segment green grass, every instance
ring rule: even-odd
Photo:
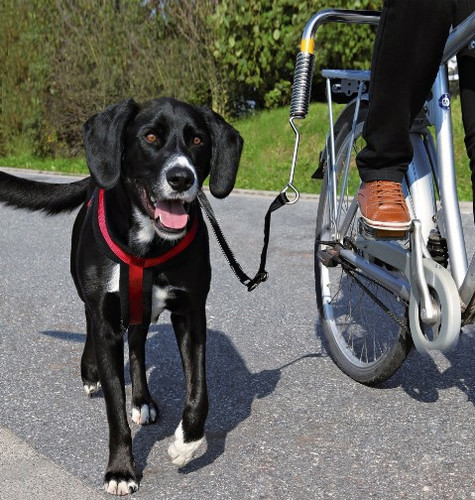
[[[279,191],[285,187],[288,181],[292,158],[295,136],[288,122],[289,114],[288,108],[259,112],[232,123],[241,133],[245,141],[236,187],[248,189]],[[302,193],[319,193],[321,181],[312,180],[311,176],[317,167],[319,154],[322,149],[328,124],[328,116],[326,104],[312,103],[307,119],[294,121],[301,132],[301,139],[294,183]],[[25,153],[0,158],[0,165],[68,173],[86,173],[87,169],[84,158],[72,159],[41,159]],[[469,168],[463,141],[463,129],[461,120],[459,99],[453,99],[454,121],[455,157],[460,200],[471,200],[472,194]],[[342,107],[335,105],[335,114]]]
[[[40,158],[33,156],[27,152],[22,152],[15,155],[12,155],[0,157],[0,166],[23,168],[49,172],[55,172],[69,174],[88,174],[88,169],[84,157],[69,159],[71,158]]]
[[[245,144],[236,187],[280,191],[287,183],[291,164],[294,141],[294,134],[288,123],[288,108],[258,113],[234,123],[244,138]],[[295,120],[301,134],[300,146],[294,183],[302,193],[319,193],[321,181],[312,180],[311,176],[317,167],[319,154],[322,149],[328,124],[328,113],[326,104],[315,103],[310,106],[310,112],[304,120]],[[460,200],[467,201],[472,199],[470,173],[464,142],[464,135],[460,109],[460,100],[456,97],[452,101],[453,114],[454,151],[458,189]],[[334,105],[334,114],[338,113],[342,106]]]
[[[236,121],[234,125],[240,132],[244,139],[244,148],[237,180],[237,187],[251,189],[259,189],[275,191],[280,191],[288,183],[295,139],[295,135],[289,124],[289,110],[285,108],[257,113],[250,117]],[[307,118],[294,121],[300,132],[301,136],[294,183],[301,192],[314,193],[318,191],[320,182],[310,179],[317,167],[319,155],[325,141],[325,134],[328,127],[327,110],[326,105],[318,103],[311,105]]]
[[[465,201],[472,201],[472,195],[471,172],[469,166],[469,162],[466,151],[464,141],[464,133],[461,114],[460,99],[452,99],[453,138],[454,136],[454,154],[456,169],[458,195],[460,200]]]

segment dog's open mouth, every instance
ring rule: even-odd
[[[149,196],[144,189],[143,194],[143,198],[144,206],[149,216],[154,222],[156,229],[170,233],[181,233],[186,227],[189,220],[189,216],[187,212],[187,206],[183,200],[156,200],[153,196]]]
[[[181,230],[186,227],[189,219],[189,215],[186,212],[183,202],[178,200],[169,200],[165,201],[157,201],[154,206],[154,219],[156,223],[158,222],[168,230]]]

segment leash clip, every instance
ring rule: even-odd
[[[289,179],[287,184],[281,192],[281,194],[284,198],[285,204],[291,205],[297,203],[300,197],[300,193],[293,183],[295,172],[297,160],[300,141],[300,135],[299,131],[294,122],[294,118],[293,116],[289,119],[289,123],[295,135],[295,140],[293,152],[292,156],[292,160],[289,175]],[[290,189],[293,194],[291,198],[287,197],[286,194]]]
[[[300,193],[298,189],[294,186],[292,182],[289,182],[281,192],[281,194],[285,203],[285,204],[290,205],[297,203],[300,198]],[[290,198],[287,196],[287,192],[291,189],[292,195]]]
[[[268,277],[268,273],[265,271],[261,271],[263,272],[258,272],[256,276],[246,285],[249,292],[255,290],[260,283],[267,281]]]

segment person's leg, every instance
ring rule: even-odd
[[[459,79],[462,116],[465,134],[465,143],[471,171],[472,189],[472,198],[474,206],[474,221],[475,219],[475,49],[465,50],[459,54],[457,58]],[[457,25],[475,11],[475,0],[458,0],[458,5],[453,25]]]
[[[466,55],[458,57],[458,67],[463,124],[465,132],[465,143],[471,171],[472,191],[472,198],[474,206],[474,221],[475,219],[475,58]]]
[[[412,122],[422,107],[437,73],[444,46],[452,23],[455,0],[385,0],[381,20],[376,39],[372,65],[372,75],[370,85],[370,104],[363,134],[367,144],[366,148],[357,156],[357,163],[362,181],[387,180],[401,182],[408,165],[412,158],[412,148],[409,137],[409,130]]]
[[[381,19],[376,38],[372,64],[372,74],[370,84],[370,103],[363,134],[367,146],[357,155],[357,164],[362,182],[358,197],[362,217],[368,225],[374,228],[391,231],[406,230],[410,225],[410,217],[400,185],[413,153],[409,135],[410,126],[422,107],[437,73],[443,50],[452,22],[456,0],[385,0]]]

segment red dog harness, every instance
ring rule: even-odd
[[[88,205],[92,204],[93,209],[97,214],[93,214],[94,230],[96,237],[101,243],[108,257],[120,264],[120,289],[122,321],[124,326],[143,324],[147,326],[150,322],[151,310],[151,299],[153,282],[152,268],[160,267],[165,268],[175,264],[177,259],[193,242],[198,231],[199,219],[195,210],[191,227],[185,236],[175,245],[162,254],[146,257],[140,257],[130,254],[111,234],[108,228],[106,217],[105,194],[104,189],[97,189]]]

